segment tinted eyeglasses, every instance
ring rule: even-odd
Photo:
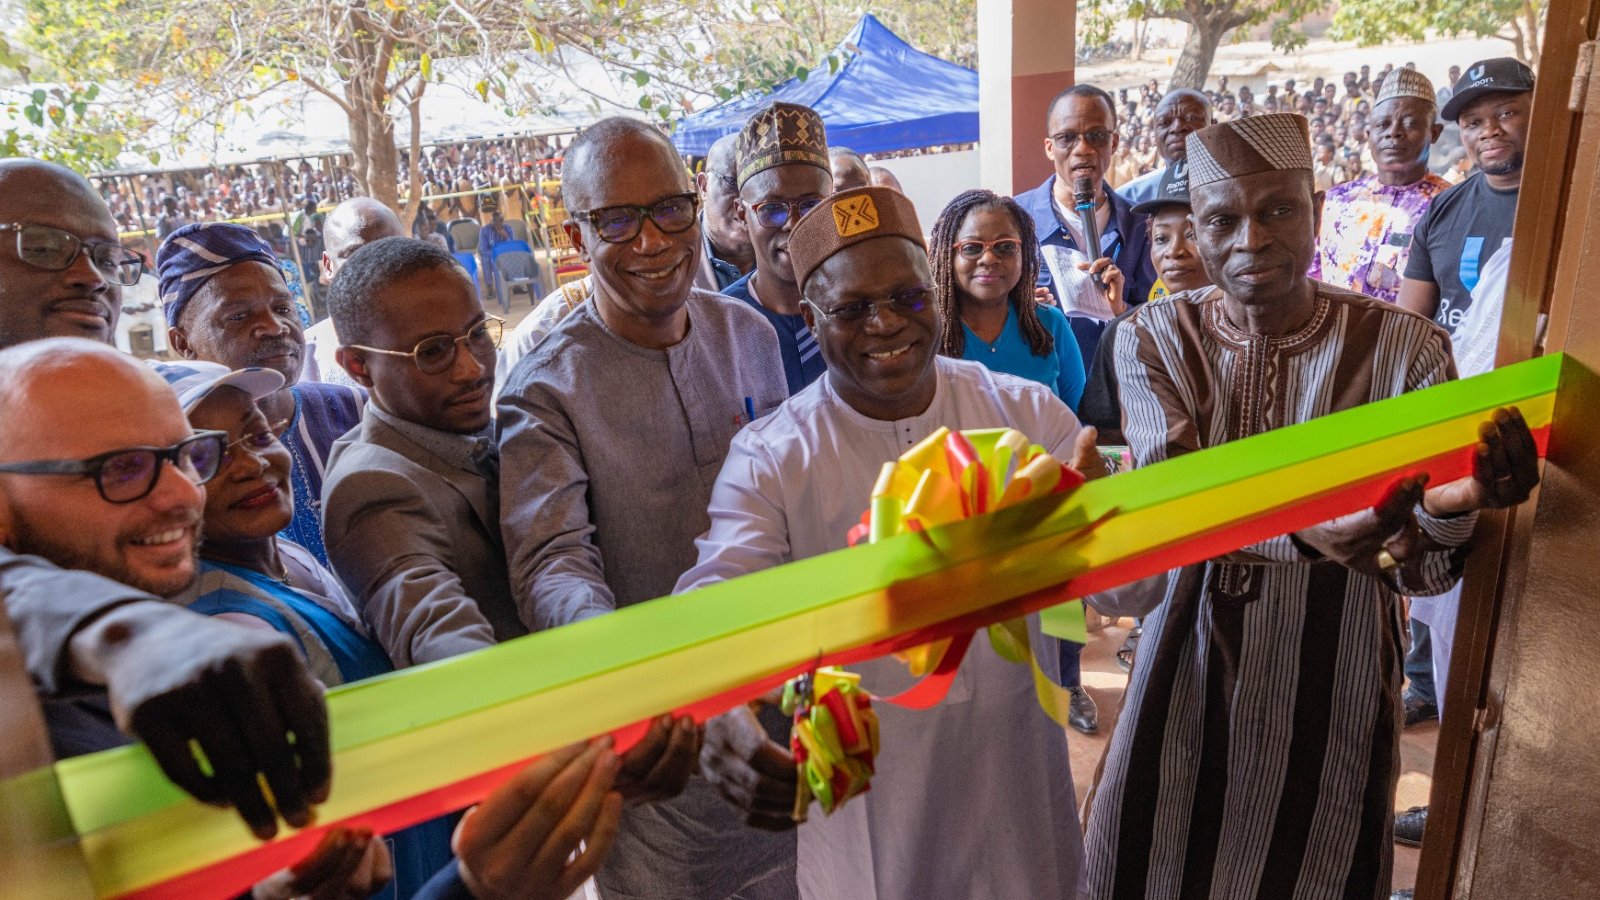
[[[773,200],[751,205],[757,224],[768,229],[782,229],[792,222],[796,222],[823,202],[823,198],[818,197],[791,201]]]
[[[0,473],[32,475],[76,475],[92,477],[102,498],[113,504],[132,503],[152,493],[164,469],[163,463],[169,462],[194,484],[203,485],[215,476],[228,446],[227,432],[203,431],[167,448],[138,447],[112,451],[83,460],[43,460],[0,465]]]
[[[1015,258],[1020,255],[1022,245],[1019,239],[1003,238],[989,242],[974,240],[956,242],[953,246],[956,253],[966,260],[977,260],[982,258],[986,252],[993,252],[996,257],[1003,259]]]
[[[136,285],[143,270],[142,257],[118,243],[110,241],[86,241],[66,231],[45,226],[22,223],[0,224],[0,230],[16,233],[16,252],[19,259],[30,266],[47,271],[61,271],[70,267],[82,253],[86,252],[97,270],[109,281],[124,286]]]
[[[289,420],[284,420],[270,425],[265,429],[251,432],[228,444],[223,451],[218,468],[225,469],[238,457],[240,449],[258,459],[274,444],[278,442],[289,424]]]
[[[647,217],[663,232],[669,234],[681,233],[696,225],[699,206],[699,195],[693,191],[669,196],[649,205],[619,205],[572,213],[573,218],[588,221],[602,240],[608,243],[628,243],[637,238]]]
[[[1085,132],[1064,131],[1049,136],[1057,151],[1070,151],[1080,139],[1093,148],[1102,148],[1108,145],[1114,132],[1106,130],[1093,130]]]
[[[878,314],[885,307],[892,308],[897,314],[908,315],[922,312],[931,301],[931,289],[925,286],[902,290],[882,300],[867,300],[848,303],[829,309],[824,309],[816,303],[805,301],[813,310],[817,316],[825,320],[837,320],[844,323],[859,324]]]
[[[420,341],[411,351],[398,351],[351,344],[349,348],[380,354],[403,357],[410,357],[424,374],[436,374],[448,370],[457,359],[457,347],[464,345],[473,356],[488,357],[499,347],[502,338],[504,320],[495,316],[487,316],[483,321],[460,336],[438,335]]]

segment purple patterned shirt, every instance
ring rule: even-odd
[[[1384,186],[1374,174],[1332,188],[1326,193],[1316,253],[1308,274],[1312,278],[1392,303],[1397,300],[1413,230],[1436,196],[1451,185],[1431,172],[1418,182],[1398,187]]]

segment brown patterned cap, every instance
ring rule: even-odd
[[[1281,113],[1252,116],[1210,126],[1187,135],[1186,146],[1189,165],[1189,189],[1229,179],[1270,171],[1312,170],[1312,163],[1307,120],[1298,114]]]
[[[824,261],[847,247],[876,237],[897,236],[909,240],[925,250],[926,245],[913,203],[898,191],[880,185],[843,191],[829,197],[802,218],[791,234],[788,249],[797,284],[803,288],[808,278]]]
[[[741,188],[752,176],[771,167],[793,163],[811,164],[831,172],[824,124],[819,114],[807,106],[779,101],[770,104],[753,115],[746,123],[739,135],[736,149],[737,171],[737,187]]]
[[[1392,99],[1407,97],[1420,99],[1428,103],[1437,105],[1437,99],[1434,87],[1429,79],[1418,71],[1402,67],[1392,70],[1381,83],[1373,103],[1373,107]]]

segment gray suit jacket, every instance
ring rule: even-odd
[[[497,486],[481,473],[454,465],[382,421],[369,403],[359,426],[334,444],[324,479],[323,508],[325,541],[330,561],[376,637],[397,667],[416,665],[473,651],[526,633],[511,597],[499,523]]]

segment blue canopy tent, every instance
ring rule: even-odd
[[[785,100],[814,108],[824,120],[829,144],[847,147],[861,153],[879,153],[944,144],[976,142],[979,132],[979,80],[976,71],[928,55],[911,47],[870,14],[865,14],[836,51],[846,62],[831,75],[826,64],[812,70],[805,80],[794,78],[780,84],[771,92],[739,97],[678,120],[673,133],[674,144],[685,154],[703,156],[720,136],[738,131],[750,115],[772,100]]]

